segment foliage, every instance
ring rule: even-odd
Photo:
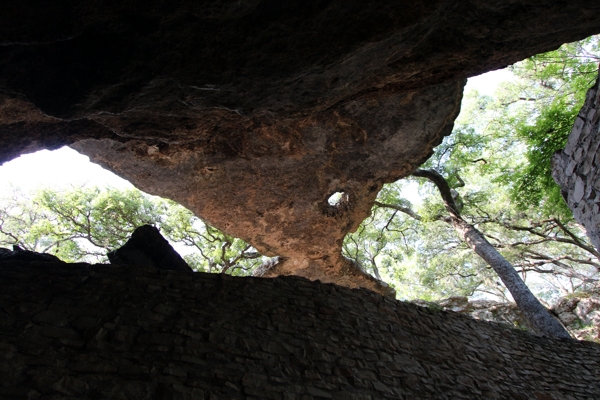
[[[476,226],[517,270],[539,296],[548,300],[575,291],[588,291],[598,286],[600,277],[600,256],[591,245],[581,228],[575,222],[551,176],[550,158],[556,150],[563,148],[586,92],[597,75],[600,37],[593,37],[581,42],[568,44],[555,51],[533,57],[510,68],[516,79],[501,86],[494,97],[482,95],[475,91],[466,94],[453,134],[445,139],[422,168],[432,168],[447,178],[464,219]],[[450,226],[443,222],[444,206],[435,186],[425,181],[410,178],[384,186],[371,215],[354,234],[346,236],[344,255],[357,261],[368,271],[382,270],[380,275],[395,287],[400,297],[433,300],[456,295],[509,297],[506,290],[492,270],[461,240]],[[417,190],[421,197],[420,204],[411,205],[406,199],[408,192]],[[371,243],[377,240],[386,245],[380,249]]]
[[[123,245],[137,227],[146,224],[156,225],[165,237],[179,250],[185,253],[184,258],[195,270],[239,275],[248,274],[262,262],[262,256],[249,245],[241,240],[225,234],[196,217],[187,209],[171,201],[146,195],[137,190],[124,190],[79,187],[66,191],[43,189],[31,195],[15,192],[11,197],[0,200],[0,245],[17,245],[28,250],[51,253],[68,262],[107,262],[106,253]]]
[[[501,87],[495,96],[485,96],[476,92],[466,93],[461,112],[452,135],[446,138],[423,168],[435,169],[448,180],[463,217],[485,234],[488,239],[517,269],[539,295],[547,299],[577,291],[588,291],[598,286],[600,275],[600,257],[573,219],[550,175],[552,153],[563,147],[586,91],[596,76],[600,40],[597,36],[581,42],[568,44],[555,51],[533,57],[511,67],[515,79]],[[17,195],[0,203],[0,245],[16,244],[33,251],[48,251],[67,261],[106,261],[105,253],[122,245],[137,226],[149,223],[155,225],[179,249],[184,249],[184,258],[195,268],[202,271],[248,274],[265,260],[249,244],[221,232],[197,218],[188,210],[170,201],[146,196],[137,191],[91,188],[78,188],[64,192],[44,190],[25,200]],[[393,285],[401,298],[433,300],[456,295],[509,297],[495,273],[457,236],[453,228],[443,221],[446,210],[434,186],[422,180],[407,179],[384,186],[368,219],[344,241],[342,252],[369,272]],[[417,205],[408,201],[406,194],[418,191],[421,199]]]
[[[343,251],[346,256],[354,260],[367,271],[379,279],[390,274],[394,275],[395,280],[403,280],[403,272],[401,268],[393,268],[413,253],[406,239],[414,228],[411,224],[404,224],[400,219],[396,218],[398,211],[381,208],[377,208],[373,213],[370,218],[363,223],[355,234],[348,236],[343,245]],[[397,246],[403,246],[403,251],[399,252]]]
[[[594,36],[582,41],[563,45],[557,50],[534,56],[511,67],[516,79],[501,90],[496,101],[488,103],[480,114],[488,113],[489,127],[484,132],[496,140],[504,140],[522,150],[524,157],[517,164],[498,163],[498,168],[503,172],[498,178],[501,184],[511,187],[511,198],[522,209],[529,207],[540,207],[546,216],[553,215],[569,216],[570,212],[551,176],[551,158],[555,151],[564,148],[577,114],[585,99],[586,92],[593,84],[598,74],[598,61],[600,61],[600,36]],[[500,153],[507,159],[513,149],[508,148]]]
[[[523,125],[516,128],[518,138],[524,140],[529,147],[525,154],[526,161],[521,169],[516,171],[511,178],[514,182],[512,188],[512,197],[523,210],[531,205],[545,205],[545,214],[553,213],[568,216],[570,212],[560,193],[560,188],[554,181],[551,175],[551,157],[555,152],[564,148],[580,107],[557,102],[552,104],[548,107],[543,109],[533,125]]]
[[[185,246],[195,252],[184,256],[189,265],[195,265],[196,269],[207,272],[215,272],[228,273],[234,275],[248,275],[257,267],[262,264],[262,256],[250,245],[239,239],[226,234],[213,227],[194,216],[192,212],[177,204],[169,201],[169,208],[166,214],[166,218],[161,227],[163,232],[171,241]]]

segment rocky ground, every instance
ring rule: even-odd
[[[550,310],[561,322],[575,339],[600,342],[600,292],[585,292],[568,295],[560,298],[550,307]],[[527,330],[532,330],[515,303],[500,302],[488,300],[477,300],[469,301],[468,297],[457,296],[435,302],[412,301],[416,304],[427,307],[441,309],[467,315],[477,319],[501,323]]]

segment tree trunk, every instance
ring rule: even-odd
[[[427,178],[435,184],[440,192],[450,217],[443,219],[451,224],[463,240],[485,261],[493,268],[509,291],[525,317],[539,334],[550,337],[561,338],[571,338],[569,334],[557,319],[553,318],[546,308],[542,305],[525,284],[512,265],[500,254],[474,226],[466,222],[461,216],[452,196],[450,187],[447,182],[440,174],[433,170],[418,170],[413,173],[414,176]]]
[[[547,310],[532,293],[511,264],[489,243],[482,233],[478,231],[475,227],[460,218],[451,217],[451,224],[464,241],[487,263],[492,267],[509,291],[525,317],[539,333],[546,336],[564,338],[570,338],[569,334],[563,326],[554,318],[550,314]]]
[[[596,249],[600,251],[600,92],[599,88],[600,76],[594,86],[588,91],[585,102],[576,120],[565,149],[556,153],[552,158],[553,167],[552,176],[561,189],[563,195],[576,220],[586,228],[587,234]]]

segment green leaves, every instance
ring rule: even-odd
[[[516,127],[516,135],[526,143],[528,148],[525,154],[526,162],[521,163],[521,168],[515,171],[513,175],[499,180],[505,184],[512,186],[511,191],[512,197],[522,210],[532,206],[542,207],[545,215],[557,215],[565,217],[571,215],[571,212],[562,198],[559,187],[554,181],[551,175],[551,158],[555,152],[564,148],[579,109],[568,105],[563,102],[555,102],[541,111],[539,116],[532,125],[522,125]]]
[[[567,44],[555,51],[536,56],[510,67],[516,79],[502,84],[494,96],[484,96],[474,91],[466,94],[453,132],[435,150],[435,154],[421,167],[435,170],[444,176],[457,196],[455,201],[463,203],[462,216],[484,233],[490,242],[535,286],[537,291],[551,297],[597,284],[600,272],[600,260],[576,225],[551,175],[551,158],[555,151],[563,148],[588,89],[597,75],[600,47],[600,37],[596,36],[577,43]],[[377,276],[376,271],[395,288],[401,298],[419,298],[434,299],[457,295],[493,295],[506,298],[506,291],[490,268],[463,243],[449,225],[441,221],[447,213],[435,186],[425,181],[409,179],[383,186],[371,215],[355,233],[347,236],[344,245],[344,255],[358,262],[366,270]],[[409,189],[420,194],[420,202],[412,205],[407,199]]]
[[[512,200],[522,209],[533,207],[539,208],[546,216],[556,215],[564,217],[571,214],[560,195],[560,190],[551,177],[551,158],[555,151],[564,148],[577,114],[583,103],[587,89],[592,85],[597,74],[599,55],[598,49],[600,37],[596,36],[580,42],[566,44],[554,51],[534,56],[510,68],[518,78],[515,82],[507,84],[495,103],[491,103],[475,118],[491,120],[488,129],[482,132],[493,139],[510,143],[507,147],[498,149],[505,161],[499,160],[496,167],[498,172],[497,182],[509,188]]]
[[[46,215],[49,223],[38,233],[50,241],[54,240],[57,254],[67,261],[85,260],[104,261],[104,257],[100,256],[104,251],[118,248],[127,240],[135,228],[148,223],[160,225],[165,207],[164,201],[157,200],[153,201],[136,190],[119,191],[114,189],[103,190],[97,187],[76,189],[60,192],[48,189],[42,190],[34,195],[33,203],[37,205],[37,211]],[[70,242],[66,248],[64,242]]]
[[[110,188],[84,187],[63,191],[43,189],[30,196],[18,192],[9,199],[0,200],[0,245],[18,245],[29,250],[52,253],[67,262],[107,262],[106,253],[122,246],[137,227],[146,224],[157,226],[165,237],[181,252],[192,268],[200,271],[247,275],[262,262],[262,256],[244,241],[225,234],[196,217],[187,209],[169,200],[146,195],[137,190],[118,190]]]
[[[173,202],[169,202],[169,208],[165,214],[166,218],[162,226],[164,234],[174,242],[182,245],[195,252],[185,256],[186,261],[195,269],[206,272],[218,272],[236,275],[248,275],[257,267],[262,264],[262,256],[252,247],[242,240],[228,235],[209,225],[193,215],[190,211]]]

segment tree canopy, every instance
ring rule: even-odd
[[[551,176],[551,156],[555,151],[563,148],[588,89],[597,77],[599,54],[599,37],[592,37],[580,42],[567,44],[555,51],[535,56],[509,68],[516,78],[501,86],[493,97],[474,91],[466,94],[453,134],[437,147],[434,155],[422,168],[431,169],[443,175],[449,183],[462,216],[484,234],[543,299],[549,299],[575,291],[583,291],[598,287],[600,256],[572,216]],[[389,281],[403,298],[437,299],[457,295],[493,295],[505,299],[510,298],[504,286],[486,263],[476,256],[452,228],[440,220],[444,206],[434,186],[426,181],[410,178],[384,186],[369,218],[352,234],[348,235],[344,244],[344,255],[356,261],[368,271]],[[410,204],[406,197],[416,190],[421,196],[421,204]]]
[[[225,234],[196,217],[187,209],[171,201],[147,195],[137,190],[118,190],[110,188],[80,187],[64,191],[43,189],[29,195],[16,192],[9,198],[2,199],[0,203],[0,245],[17,245],[26,250],[51,253],[68,262],[107,262],[107,252],[118,248],[124,244],[136,228],[149,223],[159,228],[164,236],[178,249],[192,268],[199,271],[228,273],[238,275],[247,273],[262,263],[262,256],[244,241]]]

